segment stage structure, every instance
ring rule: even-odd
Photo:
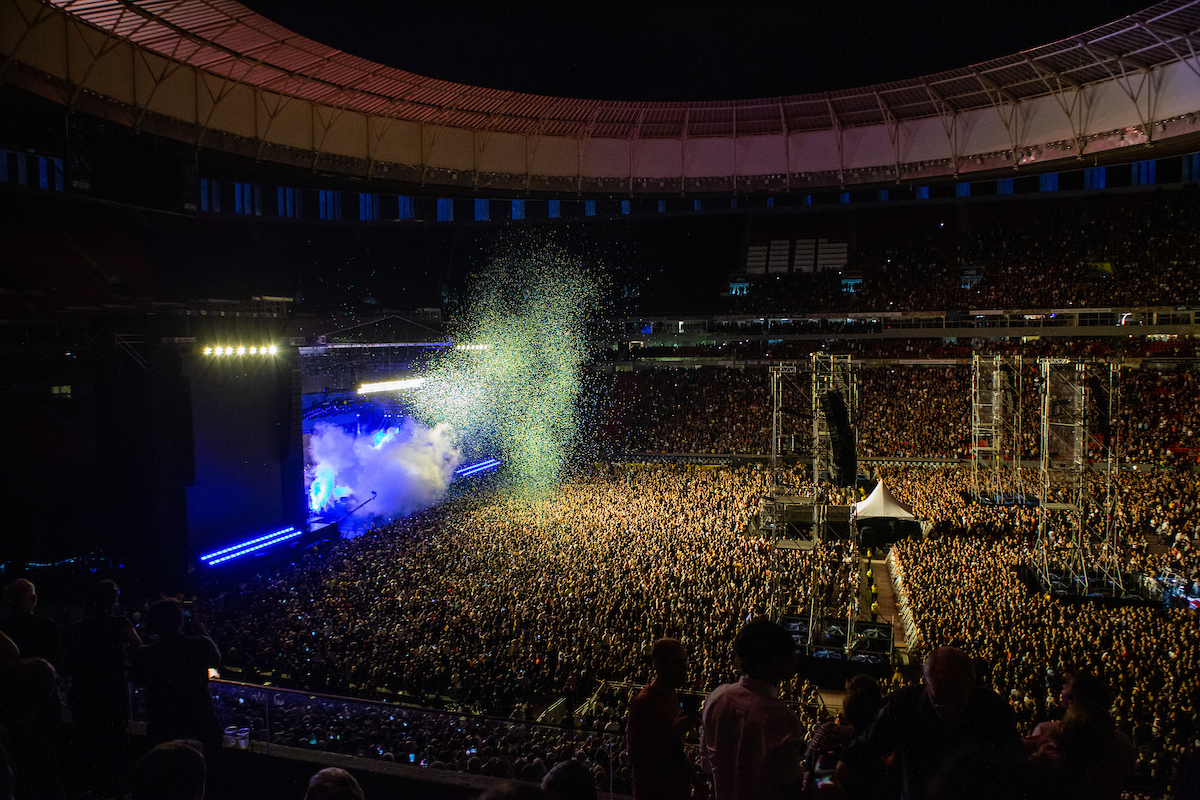
[[[986,356],[974,355],[972,366],[971,406],[972,410],[971,491],[976,501],[1005,505],[1026,505],[1026,492],[1021,468],[1023,433],[1022,404],[1023,378],[1023,360],[1021,356]]]
[[[771,389],[772,433],[771,466],[773,471],[778,465],[779,459],[786,456],[809,455],[811,451],[811,444],[808,440],[812,426],[803,424],[799,413],[800,409],[807,409],[810,405],[811,384],[810,365],[799,362],[786,362],[770,366]]]
[[[854,487],[857,468],[856,453],[857,375],[849,355],[830,355],[815,352],[811,357],[812,386],[811,395],[812,432],[814,450],[813,481],[820,488],[823,478],[837,488]]]
[[[774,537],[778,559],[811,558],[805,597],[798,602],[799,588],[786,577],[787,569],[776,570],[772,580],[773,616],[787,627],[803,653],[840,675],[844,671],[873,671],[889,665],[892,645],[891,626],[870,619],[870,602],[861,602],[865,567],[853,513],[853,492],[857,471],[855,425],[857,413],[857,375],[849,355],[813,354],[807,362],[780,363],[771,367],[772,419],[772,483],[770,496],[760,499],[758,521],[760,531]],[[802,459],[806,457],[812,461],[811,486],[793,488],[780,479],[780,463],[783,458]],[[831,504],[833,490],[849,489],[850,504]],[[844,612],[840,606],[843,595],[847,597]],[[806,426],[802,411],[810,413]]]
[[[1125,591],[1120,568],[1120,533],[1115,526],[1112,510],[1114,499],[1113,480],[1117,470],[1115,433],[1112,423],[1118,409],[1119,364],[1110,362],[1091,362],[1065,358],[1039,357],[1041,410],[1040,461],[1041,495],[1038,510],[1038,538],[1035,556],[1037,573],[1044,587],[1058,594],[1124,597]],[[1095,483],[1104,487],[1093,494]]]
[[[830,521],[845,523],[844,538],[853,536],[849,506],[827,504],[828,488],[853,488],[857,471],[855,423],[857,407],[857,376],[849,355],[813,354],[808,362],[784,362],[770,367],[772,420],[771,495],[760,503],[759,526],[761,530],[774,532],[777,539],[787,539],[787,525],[812,525],[812,539],[822,538]],[[780,479],[780,461],[786,454],[795,459],[809,458],[813,466],[811,490],[784,486]],[[800,425],[802,408],[810,414],[807,431]]]

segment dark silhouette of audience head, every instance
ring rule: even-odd
[[[325,768],[314,774],[310,780],[303,800],[364,800],[364,793],[356,779],[346,770],[338,768]]]
[[[1076,699],[1070,703],[1056,733],[1058,749],[1067,765],[1085,765],[1090,761],[1106,753],[1115,730],[1115,724],[1107,709],[1092,700]]]
[[[29,723],[54,713],[58,702],[56,669],[46,660],[41,658],[24,658],[15,662],[0,675],[0,713],[3,717]]]
[[[29,580],[22,578],[9,583],[4,590],[4,604],[11,613],[33,615],[38,599],[34,584]]]
[[[169,638],[182,634],[184,621],[183,617],[182,604],[176,598],[167,598],[152,605],[147,613],[147,623],[150,633],[155,634],[163,638]]]
[[[796,645],[791,635],[782,626],[763,617],[758,617],[745,624],[735,637],[732,647],[742,670],[749,677],[769,683],[777,684],[793,675],[796,667]]]
[[[843,720],[851,727],[856,735],[863,733],[871,725],[883,704],[883,697],[879,686],[875,679],[867,675],[858,675],[847,681],[842,713]]]
[[[89,590],[84,601],[84,611],[87,616],[104,616],[112,613],[113,608],[116,604],[120,593],[117,584],[109,579],[104,579],[93,585]]]
[[[927,696],[937,715],[945,722],[951,723],[961,715],[970,700],[975,681],[975,666],[971,657],[961,649],[954,647],[939,647],[931,652],[924,662],[924,677]]]
[[[190,740],[173,740],[156,746],[135,764],[132,779],[132,800],[203,800],[205,791],[206,765],[201,743]]]
[[[1075,703],[1081,701],[1095,704],[1106,709],[1111,705],[1111,694],[1108,686],[1091,672],[1081,671],[1070,675],[1064,683],[1061,696],[1064,707],[1069,707]]]
[[[558,800],[555,796],[538,786],[513,781],[488,790],[477,799],[479,800]]]
[[[663,682],[672,687],[677,687],[682,685],[686,682],[688,674],[688,660],[687,653],[683,645],[677,639],[664,638],[656,641],[652,648],[652,660],[654,669],[657,675]]]
[[[560,800],[596,800],[597,794],[592,773],[586,765],[574,758],[556,764],[546,775],[541,784],[542,788],[550,792]]]

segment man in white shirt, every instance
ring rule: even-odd
[[[779,686],[796,672],[796,646],[790,634],[779,625],[764,618],[756,618],[746,624],[734,639],[733,648],[743,674],[738,682],[717,687],[705,701],[701,734],[701,755],[704,766],[712,775],[716,800],[781,800],[800,796],[803,786],[802,760],[805,739],[799,719],[779,698]]]

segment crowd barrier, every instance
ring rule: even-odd
[[[906,639],[910,651],[922,643],[922,634],[914,619],[906,590],[904,568],[901,560],[895,549],[891,549],[886,559],[894,586],[895,592],[897,609],[905,629]]]

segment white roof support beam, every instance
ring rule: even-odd
[[[950,148],[953,177],[957,178],[959,174],[960,156],[958,141],[957,111],[948,104],[940,92],[934,89],[930,82],[925,81],[924,86],[929,97],[936,109]]]
[[[835,134],[838,159],[838,179],[839,187],[845,189],[845,170],[843,130],[841,122],[833,106],[832,101],[828,93],[825,93],[825,99],[826,107],[832,124],[832,128]]]
[[[1038,66],[1034,60],[1027,58],[1027,62],[1037,73],[1040,79],[1059,105],[1070,126],[1077,156],[1082,158],[1085,147],[1085,140],[1082,133],[1084,127],[1083,110],[1083,87],[1062,74],[1044,69]],[[1064,83],[1069,87],[1065,90]],[[1072,95],[1068,101],[1068,94]]]

